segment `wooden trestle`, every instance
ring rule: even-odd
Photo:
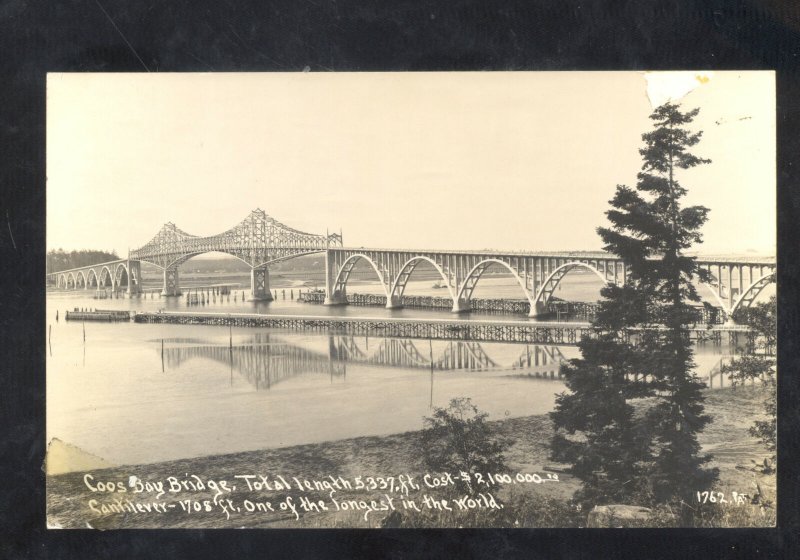
[[[135,314],[134,321],[138,323],[154,323],[267,328],[365,336],[379,336],[444,340],[466,340],[492,342],[575,345],[584,337],[592,335],[593,331],[588,323],[566,322],[465,320],[356,317],[205,313],[169,312],[141,312]],[[751,333],[743,326],[715,326],[709,329],[704,324],[689,330],[690,337],[699,341],[721,343],[723,334],[728,332],[729,342],[735,342],[740,335],[746,337]]]

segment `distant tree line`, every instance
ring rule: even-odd
[[[46,256],[46,272],[49,273],[80,267],[87,266],[119,259],[119,257],[115,251],[110,252],[84,249],[67,252],[60,248],[58,249],[49,251]]]

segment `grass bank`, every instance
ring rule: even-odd
[[[449,486],[427,489],[422,478],[426,471],[419,451],[419,432],[356,438],[315,444],[194,458],[167,462],[92,470],[89,484],[98,491],[88,489],[83,471],[47,477],[48,522],[53,527],[110,529],[114,528],[333,527],[378,527],[396,509],[392,521],[405,527],[448,527],[471,526],[546,527],[583,526],[587,513],[576,511],[568,502],[578,485],[577,479],[561,471],[554,476],[548,456],[548,442],[552,429],[548,416],[540,415],[491,422],[497,433],[514,441],[505,458],[513,474],[522,473],[522,481],[484,486],[485,503],[456,505]],[[762,507],[765,501],[774,500],[775,476],[758,474],[751,466],[766,455],[759,443],[746,430],[762,413],[760,388],[754,387],[708,391],[706,406],[714,421],[701,436],[702,447],[714,455],[714,465],[720,469],[719,491],[731,499],[732,493],[755,495],[757,482],[761,493],[760,503],[698,505],[698,526],[774,526],[774,507]],[[429,509],[424,497],[447,500],[451,509]],[[229,491],[214,492],[207,481],[226,481]],[[349,481],[354,488],[331,488],[331,478]],[[411,475],[419,489],[401,483],[402,475]],[[130,484],[132,476],[136,476],[144,491],[136,493]],[[267,485],[256,488],[260,474],[267,477]],[[307,480],[312,487],[299,488],[295,479],[302,485]],[[362,477],[363,489],[357,488],[357,477]],[[168,492],[176,484],[182,488],[179,492]],[[192,474],[204,482],[201,490]],[[159,497],[158,483],[167,491]],[[106,483],[117,492],[104,491]],[[419,510],[406,506],[411,500]],[[653,520],[653,524],[665,524],[664,520]],[[254,476],[248,480],[234,475]],[[366,477],[386,477],[371,481]],[[493,508],[490,498],[498,502]]]

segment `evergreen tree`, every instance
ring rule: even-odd
[[[452,398],[447,408],[436,407],[432,415],[424,419],[425,427],[422,432],[420,442],[426,466],[432,473],[467,473],[471,477],[478,473],[485,477],[487,473],[504,473],[508,471],[505,461],[504,452],[509,448],[511,441],[498,435],[487,422],[488,414],[479,410],[470,398]],[[455,489],[459,492],[475,496],[486,488],[455,475]]]
[[[707,272],[698,268],[694,259],[683,253],[694,244],[703,241],[699,230],[708,217],[706,207],[681,207],[686,190],[678,181],[677,172],[710,162],[691,154],[688,149],[698,143],[702,133],[693,133],[686,129],[700,110],[681,112],[676,104],[668,103],[657,108],[650,117],[654,124],[653,130],[642,135],[644,146],[640,151],[643,161],[635,189],[619,184],[606,214],[612,226],[597,228],[606,250],[622,258],[630,269],[624,286],[606,286],[601,294],[605,297],[593,325],[596,336],[580,343],[582,358],[564,367],[565,381],[571,392],[559,395],[552,417],[556,431],[552,442],[553,458],[573,464],[573,472],[584,482],[578,497],[587,505],[622,501],[643,504],[686,503],[696,491],[710,488],[718,472],[704,467],[711,457],[701,454],[697,435],[711,419],[703,413],[703,384],[694,373],[693,353],[686,326],[695,322],[695,312],[690,303],[700,301],[692,280],[709,280]],[[631,400],[643,398],[644,415],[635,416]],[[631,344],[631,329],[636,327],[635,344]]]
[[[76,250],[66,253],[63,249],[59,248],[58,250],[52,250],[47,253],[46,258],[46,272],[49,273],[97,264],[119,259],[119,257],[116,251],[109,252],[96,250]]]

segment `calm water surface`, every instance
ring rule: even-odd
[[[281,300],[267,304],[226,300],[203,306],[186,307],[185,298],[156,298],[95,300],[83,292],[48,293],[47,325],[51,330],[47,367],[47,438],[58,438],[115,464],[131,464],[309,443],[366,435],[380,435],[419,429],[432,406],[445,406],[453,397],[469,397],[493,419],[546,413],[553,408],[555,394],[565,389],[557,375],[558,361],[579,356],[576,347],[539,347],[532,345],[389,339],[217,327],[123,323],[65,322],[64,311],[76,308],[151,310],[160,309],[280,313],[410,317],[453,317],[447,311],[397,310],[363,307],[325,307]],[[707,377],[729,350],[710,345],[697,348],[698,375]]]

